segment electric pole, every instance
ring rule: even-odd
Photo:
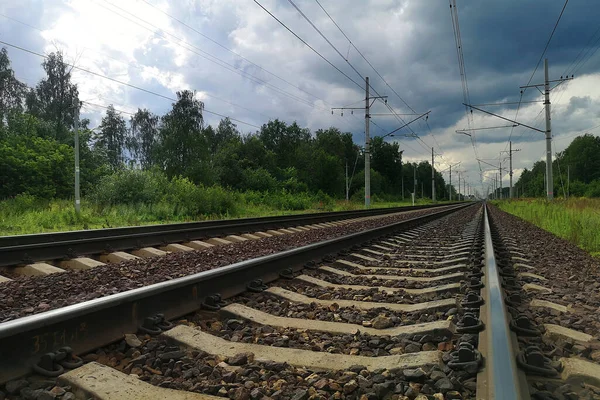
[[[553,191],[552,161],[552,155],[551,142],[552,138],[551,129],[551,118],[550,95],[548,63],[548,59],[545,59],[544,63],[545,73],[545,78],[544,89],[545,100],[546,132],[546,156],[547,190],[547,199],[552,200],[554,196]]]
[[[370,125],[370,109],[373,103],[369,101],[374,101],[377,99],[386,99],[385,101],[387,104],[387,96],[370,96],[369,91],[369,78],[365,77],[365,107],[336,107],[331,109],[333,114],[335,110],[342,110],[341,115],[343,117],[343,110],[352,110],[351,113],[356,109],[365,111],[365,149],[364,153],[365,159],[365,207],[369,208],[371,203],[370,172],[370,135],[369,131]],[[392,131],[389,135],[396,131]],[[405,124],[403,127],[409,124]]]
[[[536,128],[510,119],[479,108],[473,105],[462,103],[466,106],[510,122],[545,134],[546,142],[546,184],[547,199],[552,200],[554,196],[553,189],[552,166],[552,153],[551,142],[552,138],[551,123],[550,91],[567,80],[572,80],[574,75],[562,77],[561,75],[560,79],[549,80],[548,63],[548,59],[544,59],[545,80],[543,84],[536,84],[521,86],[520,89],[524,89],[532,87],[537,88],[544,85],[544,99],[546,122],[546,127],[545,131]],[[552,88],[550,88],[550,84],[555,82],[559,82]],[[521,94],[523,94],[524,90],[521,90]]]
[[[401,196],[402,194],[402,200],[404,200],[404,178],[402,174],[401,179],[401,185],[402,189],[401,194],[402,192]]]
[[[348,203],[349,199],[349,191],[348,174],[348,163],[346,160],[345,177],[346,185],[345,183],[346,189],[346,200]]]
[[[503,198],[502,189],[502,163],[501,154],[500,152],[499,159],[499,198],[501,199]]]
[[[521,150],[519,149],[512,150],[512,141],[509,141],[509,152],[508,150],[509,156],[509,180],[510,178],[509,187],[509,197],[511,200],[514,196],[513,183],[513,165],[512,160],[513,162],[512,154]]]
[[[365,207],[368,208],[370,207],[370,202],[371,198],[370,191],[370,142],[369,131],[370,125],[369,118],[370,120],[369,111],[370,107],[369,102],[369,79],[367,76],[365,79],[366,83],[365,88],[366,92],[365,101]]]
[[[432,182],[432,202],[436,203],[435,190],[435,179],[434,160],[434,149],[432,146],[432,161],[431,168],[432,172],[431,176]]]
[[[75,212],[80,215],[80,172],[79,159],[80,155],[79,142],[79,111],[78,100],[76,99],[73,105],[75,107],[74,130],[74,136],[75,168],[75,183],[74,187],[75,203]]]

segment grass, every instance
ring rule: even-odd
[[[595,257],[600,257],[600,199],[592,198],[571,198],[566,200],[558,199],[551,202],[540,199],[528,199],[497,202],[493,203],[504,211],[520,217],[548,231],[575,244]]]
[[[136,205],[127,205],[123,204],[101,207],[93,204],[89,201],[82,200],[81,214],[77,215],[74,210],[73,202],[68,200],[53,200],[47,201],[36,199],[26,196],[0,201],[0,236],[49,232],[131,226],[146,225],[166,223],[200,221],[204,220],[284,215],[328,211],[345,211],[362,209],[364,204],[356,202],[335,201],[327,204],[316,202],[308,208],[301,210],[288,210],[261,202],[240,201],[230,210],[224,214],[202,215],[198,216],[188,215],[178,210],[177,205],[161,202],[155,205],[140,204]],[[382,208],[411,205],[408,201],[403,202],[377,202],[373,204],[373,208]],[[427,204],[431,201],[426,200],[419,200],[416,204]]]

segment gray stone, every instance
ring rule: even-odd
[[[173,351],[169,352],[166,352],[159,355],[159,357],[162,361],[167,362],[172,359],[174,360],[178,360],[182,358],[186,355],[185,351]]]
[[[229,364],[235,366],[243,365],[247,363],[248,361],[248,354],[246,353],[239,353],[229,358],[228,363]]]
[[[63,395],[61,399],[62,400],[75,400],[75,398],[76,398],[74,394],[70,392],[68,392]]]
[[[290,399],[293,400],[306,400],[310,397],[309,396],[308,390],[302,389],[298,389],[294,394],[294,396]]]
[[[21,389],[20,394],[23,399],[24,400],[36,400],[37,398],[43,391],[42,389],[34,390],[28,387],[24,387],[26,388]]]
[[[10,394],[15,394],[20,392],[20,390],[24,388],[29,386],[29,382],[27,380],[23,379],[19,379],[19,380],[10,381],[6,383],[5,387],[6,391]]]
[[[444,372],[437,370],[433,370],[430,375],[430,379],[431,379],[435,381],[439,381],[438,380],[443,378],[447,378],[446,374]]]
[[[418,380],[422,379],[425,375],[425,373],[422,368],[418,368],[414,369],[404,369],[402,372],[406,379],[410,381]]]
[[[405,346],[404,351],[406,353],[415,353],[421,351],[421,346],[418,344],[413,343],[409,343],[409,344]]]
[[[388,382],[390,383],[381,383],[375,384],[373,385],[373,389],[378,398],[382,398],[386,396],[385,395],[393,390],[393,382]]]
[[[441,378],[435,383],[435,387],[442,392],[445,392],[454,389],[454,386],[450,380],[451,379],[445,378]]]
[[[125,341],[129,347],[136,348],[141,346],[143,344],[142,343],[137,336],[138,335],[132,334],[125,334]]]
[[[390,318],[383,316],[377,316],[371,321],[372,323],[373,328],[378,329],[385,329],[393,326],[393,323]]]
[[[55,394],[49,391],[43,390],[36,396],[36,400],[54,400],[58,397]]]

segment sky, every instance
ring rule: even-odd
[[[429,110],[427,122],[420,119],[385,140],[398,141],[405,161],[430,160],[433,146],[436,166],[448,180],[448,166],[453,165],[453,185],[458,171],[474,189],[485,193],[497,169],[476,159],[495,165],[503,161],[503,187],[508,185],[508,141],[512,139],[514,182],[524,168],[545,157],[545,134],[473,110],[471,126],[467,118],[449,2],[436,0],[292,0],[209,0],[0,0],[0,40],[40,54],[62,50],[67,61],[101,76],[75,69],[73,78],[85,103],[82,116],[91,120],[91,128],[98,125],[107,105],[111,104],[127,118],[140,107],[160,115],[168,112],[178,90],[192,89],[205,104],[205,122],[214,125],[224,116],[232,118],[243,133],[252,133],[271,118],[294,122],[314,130],[334,126],[353,135],[356,144],[365,144],[364,110],[331,113],[333,107],[364,107],[364,77],[370,77],[371,95],[387,96],[388,105],[400,116],[394,116],[383,102],[376,100],[371,112],[370,136],[383,136]],[[544,131],[543,95],[535,88],[525,89],[521,99],[520,85],[544,83],[543,60],[538,64],[564,4],[564,0],[456,0],[470,104],[511,103],[478,107]],[[595,0],[570,0],[543,57],[548,59],[550,80],[573,74],[575,78],[560,84],[551,93],[553,152],[563,151],[573,138],[584,133],[600,134],[600,43],[600,8]],[[32,87],[44,76],[41,57],[0,43],[7,48],[17,77]],[[454,131],[476,128],[473,139]],[[509,126],[501,128],[479,130],[478,128]],[[114,80],[143,89],[132,88]]]

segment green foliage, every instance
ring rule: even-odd
[[[108,107],[98,130],[90,131],[84,118],[78,126],[82,194],[94,210],[130,224],[160,219],[203,218],[209,215],[232,215],[243,213],[245,208],[256,210],[280,210],[329,209],[336,207],[335,199],[345,198],[347,169],[351,182],[349,193],[362,202],[364,195],[364,154],[352,139],[352,134],[333,127],[316,130],[315,135],[295,122],[290,124],[276,119],[264,124],[257,132],[242,135],[233,122],[226,117],[216,127],[204,126],[204,104],[190,91],[181,91],[169,112],[160,117],[140,108],[127,123],[112,106]],[[54,198],[69,199],[73,196],[74,166],[74,123],[81,105],[77,86],[71,82],[71,66],[64,61],[60,52],[50,54],[42,66],[46,75],[34,88],[28,89],[14,77],[6,49],[0,55],[0,198],[5,199],[20,195],[34,196],[42,201]],[[402,179],[411,172],[402,166],[402,152],[399,145],[374,137],[372,144],[371,190],[373,202],[398,198],[402,188]],[[92,222],[83,215],[77,218],[66,210],[53,212],[50,220],[38,215],[48,229],[65,221],[75,224]],[[417,165],[419,183],[425,182],[426,196],[430,195],[430,167],[426,162]],[[15,210],[21,203],[44,209],[47,203],[28,203],[20,197],[15,202]],[[445,190],[442,176],[436,177],[439,194]]]
[[[44,198],[63,197],[71,192],[73,176],[73,165],[74,165],[72,148],[53,139],[46,139],[32,135],[17,135],[10,133],[1,136],[0,147],[0,198],[6,198],[24,193]],[[31,122],[30,129],[35,130],[35,122]]]
[[[555,197],[567,195],[577,196],[600,197],[600,150],[600,138],[590,134],[586,134],[575,138],[565,150],[557,154],[552,166]],[[545,185],[546,165],[545,161],[536,161],[531,170],[525,168],[515,185],[518,189],[520,197],[546,197]]]
[[[540,199],[519,200],[496,202],[497,206],[501,209],[524,219],[569,241],[591,253],[600,253],[600,210],[600,199],[571,198],[567,200],[557,199],[551,202]]]
[[[91,195],[92,200],[101,206],[109,206],[119,204],[150,204],[159,202],[163,197],[167,191],[169,182],[167,178],[163,173],[156,171],[128,170],[121,170],[113,174],[102,177],[96,186]]]
[[[125,147],[125,143],[127,135],[127,128],[124,118],[117,113],[112,105],[109,105],[106,114],[99,127],[100,131],[94,135],[94,147],[105,155],[108,162],[113,170],[123,167],[124,159],[123,152]]]

